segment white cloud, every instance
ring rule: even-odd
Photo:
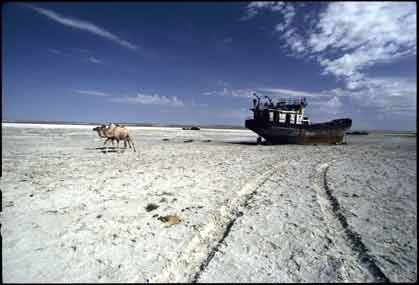
[[[282,15],[283,22],[276,26],[276,30],[281,31],[290,25],[296,13],[294,6],[296,3],[275,2],[269,1],[265,2],[255,1],[257,2],[252,2],[246,6],[246,15],[241,18],[243,20],[247,20],[251,19],[261,13],[265,11],[273,12]]]
[[[96,58],[92,56],[91,56],[86,59],[86,60],[92,63],[99,64],[103,64],[103,61]]]
[[[47,50],[51,53],[58,54],[62,54],[62,52],[58,50],[54,49],[49,49]]]
[[[366,68],[379,63],[390,63],[396,61],[405,56],[416,54],[416,4],[407,2],[403,3],[389,2],[371,2],[367,3],[355,2],[334,2],[329,4],[324,12],[320,14],[318,22],[307,32],[298,33],[294,27],[289,27],[282,37],[287,47],[293,51],[294,55],[308,53],[317,60],[324,70],[324,74],[331,74],[346,81],[349,88],[355,88],[363,78]],[[284,31],[287,26],[280,22],[275,30]]]
[[[300,97],[318,97],[329,96],[318,92],[309,92],[294,90],[279,88],[259,88],[258,90],[265,93],[269,93],[272,95],[277,96],[281,96]]]
[[[302,14],[296,5],[288,3],[273,11],[271,1],[261,5],[247,5],[246,10],[246,16],[250,12],[254,17],[261,11],[268,11],[279,13],[278,23],[272,28],[278,34],[283,46],[292,56],[316,60],[323,70],[323,74],[331,74],[345,83],[345,87],[331,90],[326,90],[316,93],[286,90],[279,88],[261,88],[260,91],[283,94],[289,96],[299,96],[310,97],[316,101],[311,103],[323,111],[351,108],[363,112],[369,112],[369,116],[379,116],[391,118],[391,114],[399,116],[413,117],[416,110],[416,79],[392,77],[380,78],[372,76],[373,67],[379,63],[391,64],[398,61],[404,57],[416,55],[416,2],[336,2],[328,3],[320,13],[313,15]],[[297,16],[302,23],[296,26],[293,21]],[[316,4],[307,4],[305,6]]]
[[[165,105],[176,106],[176,107],[185,105],[182,101],[175,96],[171,97],[162,96],[155,94],[154,95],[144,94],[139,93],[135,96],[128,96],[124,97],[112,98],[110,100],[111,102],[126,103],[136,104],[157,105]]]
[[[363,80],[359,89],[355,91],[346,91],[349,93],[351,100],[361,106],[368,106],[376,109],[379,111],[389,112],[391,113],[394,108],[402,108],[408,110],[407,113],[412,111],[416,112],[416,106],[417,83],[415,78],[399,78],[383,77],[381,78],[367,78]]]
[[[361,49],[373,48],[375,49],[386,48],[393,54],[398,48],[411,48],[415,47],[416,33],[416,5],[413,3],[377,2],[362,3],[356,2],[336,2],[330,4],[327,9],[321,16],[320,20],[317,25],[318,33],[313,33],[309,39],[309,43],[314,51],[323,51],[328,48],[340,48],[345,51],[353,49]]]
[[[85,21],[71,18],[63,16],[53,11],[47,9],[41,8],[32,5],[24,4],[28,7],[36,12],[49,18],[56,22],[66,26],[81,30],[86,31],[106,39],[114,42],[120,45],[129,49],[134,50],[138,49],[138,46],[120,38],[120,37],[92,23]]]
[[[250,89],[233,89],[235,90],[231,90],[231,95],[235,97],[244,97],[249,98],[253,96],[254,91]]]
[[[250,89],[231,89],[227,87],[225,87],[221,90],[210,91],[202,93],[203,95],[212,96],[225,96],[242,97],[249,98],[253,96],[252,94],[254,91]]]
[[[201,93],[204,95],[211,96],[215,95],[218,96],[228,96],[230,94],[227,88],[225,87],[221,90],[209,91]]]
[[[292,6],[294,5],[289,3],[286,5],[284,4],[280,7],[284,9],[278,9],[282,14],[284,18],[284,22],[285,26],[286,26],[290,25],[296,13],[294,7]]]
[[[359,83],[358,88],[354,89],[339,88],[323,90],[316,92],[278,88],[269,88],[263,87],[252,89],[230,89],[226,87],[219,91],[213,91],[204,93],[205,95],[226,96],[248,98],[252,98],[254,90],[262,99],[266,94],[275,101],[280,98],[295,97],[306,97],[309,107],[307,110],[314,115],[314,119],[330,120],[337,117],[350,116],[355,112],[361,113],[370,118],[391,118],[392,114],[400,119],[407,118],[412,118],[416,113],[416,100],[417,86],[415,78],[385,77],[364,77]]]
[[[110,96],[109,94],[102,92],[98,91],[86,90],[75,90],[75,92],[81,94],[85,95],[98,96]]]
[[[226,44],[231,44],[233,42],[233,38],[231,37],[228,37],[224,38],[223,42]]]
[[[281,22],[275,26],[275,30],[280,36],[284,42],[285,46],[289,47],[292,55],[297,56],[301,53],[305,52],[305,45],[302,36],[298,34],[295,28],[290,28],[293,21],[296,15],[295,5],[304,6],[299,3],[271,2],[251,2],[246,8],[246,14],[244,17],[245,20],[251,19],[263,11],[269,11],[277,14],[281,16]]]
[[[323,68],[324,74],[331,74],[345,81],[348,88],[354,89],[363,78],[366,68],[379,63],[391,63],[405,56],[416,54],[416,3],[410,2],[370,2],[366,3],[356,2],[330,2],[324,11],[317,15],[306,16],[298,15],[308,28],[304,30],[293,25],[293,20],[296,16],[298,11],[297,3],[269,2],[253,2],[246,6],[246,15],[248,20],[263,11],[269,11],[277,13],[281,16],[274,28],[283,43],[283,47],[287,48],[292,56],[300,57],[307,56],[316,59]]]
[[[278,11],[282,9],[285,4],[283,3],[285,2],[265,1],[254,1],[256,2],[252,2],[246,6],[246,15],[245,15],[239,19],[242,20],[249,20],[253,18],[257,15],[261,13],[263,11]]]
[[[190,106],[193,107],[208,107],[208,104],[204,103],[197,103],[193,97],[190,102]]]
[[[332,112],[338,113],[338,111],[343,105],[339,97],[335,96],[329,100],[325,102],[325,104],[328,109],[332,110]]]
[[[226,87],[230,85],[226,82],[222,80],[217,80],[216,85],[222,87]]]
[[[385,117],[391,119],[394,114],[399,118],[413,118],[416,114],[417,104],[416,100],[417,88],[416,78],[380,77],[369,77],[363,79],[358,88],[353,90],[340,88],[321,92],[334,96],[327,102],[319,102],[320,106],[322,103],[324,107],[334,107],[342,109],[355,109],[366,114],[371,118]],[[329,101],[334,98],[340,99],[338,101]],[[341,103],[343,98],[345,99],[345,104]]]

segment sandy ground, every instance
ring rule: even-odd
[[[92,126],[71,126],[3,124],[2,193],[1,233],[3,241],[3,282],[373,282],[377,281],[412,282],[417,281],[417,206],[416,137],[387,136],[382,134],[346,137],[347,145],[331,146],[300,146],[296,145],[266,146],[255,145],[256,136],[248,130],[216,130],[186,131],[176,128],[130,128],[138,151],[115,152],[111,147],[107,153],[101,147],[104,141],[91,130]],[[181,222],[172,224],[161,218],[168,215],[177,216]],[[159,207],[150,211],[146,209],[151,202]]]

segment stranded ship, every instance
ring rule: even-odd
[[[267,142],[275,144],[338,144],[342,143],[346,131],[351,128],[352,120],[349,118],[336,119],[331,121],[319,123],[311,123],[308,117],[304,117],[304,108],[308,105],[305,98],[294,99],[296,98],[282,99],[275,103],[267,96],[264,97],[268,100],[263,103],[258,96],[254,92],[253,108],[249,109],[253,112],[253,118],[245,120],[245,127],[251,130],[259,135],[258,142],[260,144],[262,136]]]

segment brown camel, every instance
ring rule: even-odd
[[[112,140],[112,144],[115,139],[116,139],[118,148],[119,148],[119,142],[120,140],[124,141],[124,147],[126,148],[128,142],[129,147],[133,149],[135,153],[136,151],[133,140],[132,139],[127,128],[125,126],[121,126],[117,125],[111,123],[108,127],[107,127],[103,125],[94,129],[98,132],[99,136],[104,135],[107,139],[104,144],[109,140]]]
[[[96,131],[99,137],[106,138],[106,140],[104,141],[104,145],[105,147],[106,143],[111,139],[109,138],[104,134],[103,129],[107,127],[104,125],[102,125],[94,128],[93,127],[93,131]],[[112,138],[111,137],[112,145],[113,147],[114,145],[114,140],[116,139]]]

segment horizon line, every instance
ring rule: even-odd
[[[243,126],[227,124],[193,124],[185,123],[187,124],[175,123],[154,123],[138,122],[134,123],[128,122],[118,122],[116,123],[129,125],[133,126],[154,127],[182,127],[193,126],[204,127],[223,128],[223,127],[227,128],[229,127],[231,128],[248,129]],[[15,123],[38,124],[49,124],[66,125],[64,124],[73,125],[100,125],[103,123],[95,122],[87,122],[65,121],[56,121],[38,120],[40,121],[34,120],[6,120],[2,119],[2,123]],[[351,131],[359,131],[382,132],[404,132],[417,133],[417,130],[399,130],[377,129],[352,129],[351,127]]]

